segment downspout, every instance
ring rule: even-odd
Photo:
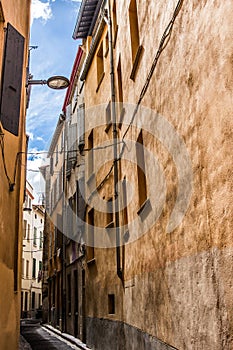
[[[65,232],[67,219],[66,210],[65,192],[66,176],[66,157],[67,151],[66,153],[67,127],[67,123],[66,118],[63,122],[64,124],[63,153],[63,186],[62,207],[62,214],[63,212],[62,219],[62,283],[61,281],[62,289],[62,319],[61,324],[62,322],[62,327],[61,331],[66,333],[66,245]]]
[[[115,205],[114,209],[115,214],[116,236],[116,256],[117,276],[122,280],[123,276],[122,275],[122,270],[120,260],[121,262],[120,239],[119,216],[119,199],[117,190],[118,180],[118,154],[117,147],[118,135],[116,117],[116,97],[115,92],[114,69],[113,51],[112,28],[111,11],[110,4],[110,0],[107,0],[108,6],[108,22],[107,20],[108,28],[109,44],[110,64],[110,68],[111,90],[111,110],[112,114],[113,136],[113,144],[114,166],[114,193]]]

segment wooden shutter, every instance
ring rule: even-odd
[[[20,113],[21,91],[22,85],[22,78],[24,55],[24,43],[25,39],[15,28],[8,23],[7,28],[3,66],[2,79],[1,102],[1,112],[0,117],[3,127],[14,135],[18,136],[19,123]]]

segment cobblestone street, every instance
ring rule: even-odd
[[[50,331],[41,326],[39,323],[21,322],[21,333],[20,350],[59,350],[80,350],[81,348],[74,345],[63,339],[57,335],[55,335]]]

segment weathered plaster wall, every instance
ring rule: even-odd
[[[232,345],[232,321],[231,312],[232,304],[230,296],[232,292],[232,261],[233,257],[231,224],[232,220],[230,205],[231,201],[232,178],[228,167],[231,162],[232,136],[232,56],[232,29],[231,21],[232,3],[215,1],[211,3],[195,1],[191,3],[184,3],[176,22],[170,42],[161,56],[143,103],[162,115],[173,125],[184,140],[191,159],[193,170],[193,193],[188,210],[180,226],[171,233],[166,233],[166,226],[176,199],[177,173],[173,162],[164,146],[146,138],[146,147],[153,149],[155,144],[158,158],[165,170],[167,189],[167,199],[162,215],[152,230],[137,242],[126,247],[126,260],[125,273],[128,280],[135,278],[135,286],[125,292],[125,321],[149,332],[168,343],[180,349],[230,349]],[[134,83],[129,81],[128,77],[130,70],[130,55],[123,48],[128,39],[128,34],[125,25],[119,26],[119,39],[117,46],[122,57],[125,101],[136,102],[164,29],[171,17],[175,2],[155,4],[150,2],[139,1],[138,12],[141,33],[141,41],[144,51]],[[120,19],[127,17],[127,3],[120,10]],[[150,119],[151,130],[156,120]]]
[[[111,318],[106,311],[107,295],[110,286],[118,285],[116,296],[123,308],[114,317],[115,321],[122,321],[179,349],[231,349],[233,345],[232,331],[233,321],[231,313],[232,307],[232,266],[233,254],[231,225],[232,221],[231,208],[232,177],[229,168],[232,156],[232,85],[233,81],[232,44],[233,30],[231,16],[233,5],[230,1],[196,1],[184,3],[175,23],[171,39],[160,58],[142,104],[163,116],[177,131],[184,141],[192,163],[193,179],[193,190],[190,204],[181,224],[170,233],[166,233],[166,227],[176,200],[178,179],[177,169],[171,156],[162,144],[146,134],[145,146],[155,151],[158,159],[164,170],[167,188],[166,200],[161,216],[154,226],[147,234],[125,247],[124,278],[124,287],[120,289],[115,272],[115,262],[113,252],[111,261],[107,250],[96,251],[96,260],[87,277],[88,309],[87,315],[91,317]],[[134,82],[129,77],[132,69],[128,15],[129,0],[119,3],[117,9],[118,33],[114,55],[116,63],[121,55],[124,102],[133,104],[137,101],[163,33],[172,16],[176,2],[168,2],[138,1],[138,12],[140,35],[140,42],[143,46],[143,51]],[[93,61],[85,85],[86,107],[108,102],[110,95],[110,88],[107,62],[105,76],[98,93],[96,93],[95,74],[95,61]],[[136,180],[135,169],[122,162],[121,174],[131,180]],[[136,193],[131,204],[129,218],[134,218],[139,208]],[[95,131],[94,145],[98,145],[107,136],[103,133]],[[153,116],[147,121],[152,131],[156,120]],[[111,189],[106,186],[99,192],[106,197]],[[129,136],[136,140],[138,130],[129,131]],[[102,217],[96,215],[96,224],[102,226]],[[104,168],[98,174],[100,180],[106,172]],[[90,337],[95,338],[93,329],[89,327]],[[127,349],[132,349],[132,344],[123,342]],[[150,165],[146,159],[146,171],[150,172]],[[152,185],[154,193],[162,189]],[[113,331],[106,325],[106,333]],[[125,128],[124,124],[120,136],[124,133]]]

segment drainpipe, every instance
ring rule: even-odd
[[[62,332],[66,332],[66,242],[65,233],[67,220],[66,209],[65,193],[66,175],[66,154],[67,154],[66,150],[67,144],[66,145],[67,139],[67,123],[66,118],[63,120],[64,125],[63,152],[63,186],[62,207],[62,278],[61,286],[62,284],[62,317],[61,324],[62,328],[61,330]]]
[[[116,98],[115,91],[114,70],[113,49],[112,28],[111,11],[110,4],[110,0],[107,0],[108,5],[108,22],[107,20],[108,28],[109,44],[110,64],[110,68],[111,90],[111,110],[112,114],[113,132],[113,144],[114,166],[114,193],[115,205],[114,209],[115,213],[116,235],[116,257],[117,271],[117,275],[122,281],[122,270],[120,260],[121,262],[120,239],[119,216],[119,199],[117,190],[118,178],[118,154],[117,145],[118,135],[116,117]]]

